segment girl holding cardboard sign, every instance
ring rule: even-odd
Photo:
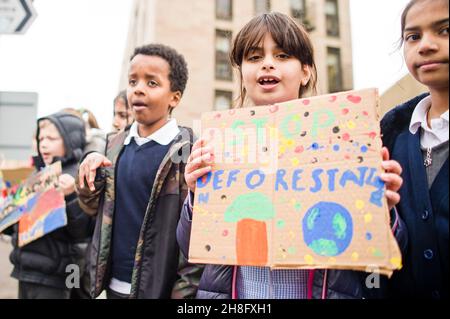
[[[255,105],[271,105],[297,99],[303,96],[306,91],[315,91],[317,77],[312,44],[306,31],[286,15],[278,13],[262,14],[252,20],[237,34],[231,56],[232,64],[240,71],[241,86],[240,108],[244,105],[247,98]],[[241,299],[258,298],[282,298],[286,299],[316,297],[320,298],[325,290],[329,292],[328,296],[336,298],[358,298],[367,297],[363,289],[364,280],[360,272],[348,271],[333,271],[327,276],[323,275],[324,271],[300,270],[271,270],[267,267],[243,266],[236,267],[207,265],[200,283],[197,298],[237,298]],[[194,144],[185,173],[187,183],[191,191],[184,205],[177,231],[178,241],[184,253],[188,255],[192,216],[192,200],[198,179],[211,172],[214,161],[214,150],[202,139]],[[402,183],[400,166],[396,161],[388,161],[388,155],[385,149],[383,166],[387,173],[381,176],[388,188],[386,195],[391,209],[399,200],[398,190]],[[252,255],[259,254],[263,248],[256,243]],[[264,202],[256,199],[262,209],[267,208]],[[259,224],[248,227],[258,232]],[[322,289],[329,282],[328,289]],[[251,209],[250,205],[240,205]],[[273,213],[268,211],[268,215]]]

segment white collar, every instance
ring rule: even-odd
[[[427,115],[429,110],[431,106],[431,96],[427,96],[418,103],[413,112],[411,120],[409,129],[412,134],[416,134],[419,128],[422,127],[423,129],[431,131],[428,125],[427,119]],[[440,116],[440,120],[441,119],[447,122],[449,121],[449,112],[448,110]]]
[[[166,145],[170,144],[173,140],[180,132],[179,128],[177,124],[176,119],[170,119],[165,125],[155,132],[147,137],[140,137],[138,131],[138,123],[135,121],[131,126],[129,134],[125,140],[123,145],[128,145],[131,141],[133,137],[136,143],[140,146],[144,144],[153,140],[154,141],[161,145]]]
[[[449,110],[446,111],[446,112],[441,115],[441,117],[444,121],[449,122]]]

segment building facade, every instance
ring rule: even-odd
[[[419,95],[428,91],[428,88],[416,80],[409,73],[403,77],[381,95],[381,112],[383,116],[386,113],[396,106],[397,106]]]
[[[275,11],[286,13],[306,26],[310,32],[315,50],[315,57],[318,70],[318,93],[322,94],[353,89],[352,51],[349,0],[172,0],[134,0],[120,82],[120,89],[126,88],[129,58],[136,46],[151,43],[162,43],[173,47],[185,56],[189,70],[189,80],[182,102],[173,114],[180,124],[192,126],[192,120],[199,119],[202,112],[228,109],[239,96],[238,83],[238,76],[231,67],[228,57],[234,36],[253,17],[264,12]]]
[[[31,155],[34,155],[34,148],[33,143],[35,139],[34,134],[36,131],[36,125],[38,98],[38,94],[34,92],[0,92],[0,168],[29,165]],[[20,130],[17,129],[17,123],[20,118]]]

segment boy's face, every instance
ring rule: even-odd
[[[127,93],[129,105],[132,109],[135,120],[140,124],[149,127],[161,122],[165,122],[169,115],[169,110],[177,106],[181,98],[181,92],[171,92],[171,84],[169,79],[170,67],[167,61],[158,56],[150,56],[139,54],[133,58],[130,64]]]
[[[449,24],[448,1],[441,0],[441,1],[430,0],[416,3],[410,10],[406,16],[404,33],[403,35],[405,60],[409,70],[416,79],[423,84],[431,88],[438,89],[448,89],[449,79]]]
[[[55,157],[64,157],[65,153],[64,141],[56,127],[52,123],[48,123],[39,129],[39,151],[42,157],[45,164],[50,165]]]

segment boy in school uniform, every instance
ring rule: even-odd
[[[127,100],[133,111],[135,122],[124,130],[109,136],[105,155],[94,153],[88,154],[80,166],[77,186],[81,206],[88,214],[97,216],[97,220],[90,254],[91,296],[95,299],[105,288],[109,299],[140,298],[189,298],[195,296],[201,270],[200,266],[190,265],[180,252],[176,239],[176,229],[183,201],[187,193],[187,187],[183,177],[186,160],[189,155],[193,137],[191,130],[177,125],[176,120],[170,118],[172,111],[180,102],[188,77],[185,59],[173,49],[163,45],[153,44],[136,48],[131,58],[128,77]]]

